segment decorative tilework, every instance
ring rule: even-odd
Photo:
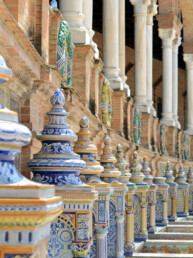
[[[166,150],[166,129],[164,125],[162,124],[160,127],[160,150],[161,154],[165,154]]]
[[[136,144],[140,144],[141,138],[141,119],[140,114],[138,109],[135,109],[133,119],[133,135],[134,141]]]
[[[108,249],[107,250],[108,258],[112,258],[116,257],[116,230],[117,232],[116,225],[115,214],[116,210],[115,206],[114,206],[111,201],[110,204],[110,222],[109,229],[107,237],[107,245]]]
[[[138,236],[141,232],[141,198],[136,194],[134,194],[134,234]]]
[[[73,51],[72,46],[71,31],[69,25],[66,21],[63,20],[60,25],[58,37],[57,48],[57,67],[61,75],[62,75],[64,79],[63,83],[62,81],[63,86],[67,86],[67,87],[71,86],[72,66],[72,59]]]
[[[162,222],[163,218],[163,205],[162,198],[163,200],[162,193],[161,195],[158,191],[156,194],[157,203],[156,204],[156,222]]]
[[[102,121],[105,125],[109,127],[111,126],[112,114],[112,103],[111,90],[110,83],[106,78],[103,83],[102,92]]]
[[[190,151],[190,147],[189,136],[185,134],[183,140],[183,155],[185,160],[188,160],[189,159]]]

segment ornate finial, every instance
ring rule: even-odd
[[[81,128],[88,128],[89,126],[89,121],[87,117],[85,116],[83,116],[82,119],[81,119],[79,124]]]
[[[189,169],[187,175],[187,181],[189,184],[193,184],[193,172],[192,167],[189,167]]]
[[[65,98],[61,90],[56,90],[51,98],[51,102],[53,106],[51,110],[47,114],[49,117],[49,124],[44,127],[44,128],[37,137],[42,143],[42,148],[39,153],[34,155],[34,159],[29,161],[28,164],[34,174],[33,180],[38,182],[59,185],[82,185],[79,175],[80,171],[85,167],[85,162],[79,159],[81,157],[73,152],[73,142],[77,140],[77,137],[74,132],[66,122],[65,118],[69,115],[64,109],[63,106],[65,102]]]
[[[187,184],[186,181],[185,173],[183,169],[182,163],[180,163],[180,165],[177,177],[175,178],[175,182],[179,184]]]
[[[115,184],[119,184],[121,185],[118,178],[120,177],[121,173],[116,167],[115,169],[115,164],[117,161],[115,157],[112,153],[111,141],[109,137],[107,135],[104,141],[103,155],[101,157],[101,161],[100,159],[101,164],[104,168],[104,172],[101,175],[102,180],[106,182],[107,183]]]
[[[57,89],[53,94],[50,99],[51,103],[54,107],[56,105],[63,106],[65,103],[65,98],[62,92],[60,91],[62,90]]]
[[[107,135],[104,140],[105,147],[106,146],[110,146],[111,145],[111,141],[109,137]]]
[[[149,173],[151,173],[151,170],[149,166],[149,163],[146,156],[143,158],[142,168],[141,172],[145,175],[144,182],[149,183],[147,184],[152,184],[153,180],[153,176]]]
[[[138,184],[142,184],[147,185],[147,184],[143,182],[145,176],[144,175],[141,171],[142,167],[140,164],[138,153],[135,151],[133,154],[133,163],[130,167],[131,175],[132,175],[130,179],[131,181],[132,182]]]
[[[56,0],[52,0],[50,4],[51,8],[58,8],[58,4]]]
[[[97,160],[96,162],[95,155],[96,155],[98,151],[96,147],[90,139],[91,133],[88,128],[89,124],[89,120],[85,115],[80,121],[80,131],[76,134],[78,135],[78,139],[75,144],[74,147],[74,151],[80,155],[82,160],[83,159],[86,163],[86,167],[82,170],[81,175],[80,177],[83,182],[91,184],[99,184],[99,188],[101,184],[105,184],[100,180],[100,175],[101,173],[104,169],[100,164]]]
[[[174,178],[173,174],[173,170],[171,168],[170,161],[168,161],[166,166],[165,173],[166,183],[173,183],[175,178]]]
[[[125,160],[124,155],[123,148],[121,144],[118,144],[117,147],[117,151],[116,155],[117,163],[115,165],[119,170],[120,172],[121,170],[121,176],[119,178],[120,182],[121,182],[127,185],[128,186],[133,186],[133,185],[129,180],[131,176],[131,174],[129,172],[128,165],[129,165],[127,161]]]

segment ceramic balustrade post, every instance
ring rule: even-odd
[[[147,208],[149,211],[147,223],[148,232],[151,233],[155,232],[156,231],[155,218],[155,212],[156,194],[157,187],[154,183],[153,185],[153,176],[149,173],[151,173],[151,169],[150,169],[148,161],[146,157],[144,157],[142,165],[142,168],[141,172],[145,175],[144,182],[146,182],[149,186],[148,193],[148,204],[147,202],[148,207]]]
[[[175,181],[178,185],[177,190],[177,216],[180,217],[186,217],[189,215],[188,208],[189,189],[189,185],[186,181],[187,177],[186,179],[185,173],[183,169],[183,167],[181,163],[180,166],[176,179],[175,177]]]
[[[34,159],[30,160],[28,164],[34,175],[33,180],[41,183],[55,184],[56,191],[56,195],[61,196],[63,203],[63,212],[57,219],[53,221],[51,228],[51,232],[48,244],[48,258],[55,258],[55,252],[59,256],[63,257],[64,256],[82,257],[86,258],[90,256],[91,245],[92,241],[92,212],[94,203],[98,197],[98,193],[96,192],[94,187],[82,182],[80,178],[80,172],[86,167],[86,163],[80,159],[80,156],[73,151],[74,142],[78,139],[76,135],[69,125],[67,124],[66,119],[69,115],[64,109],[65,98],[61,90],[57,89],[53,94],[50,99],[52,106],[51,110],[47,114],[49,118],[48,124],[44,126],[44,128],[37,137],[42,143],[42,148],[38,153],[34,155]],[[69,240],[67,242],[65,236],[68,236]],[[65,235],[61,232],[66,232]]]
[[[173,175],[173,170],[171,169],[170,162],[168,161],[166,166],[165,173],[166,182],[169,186],[168,195],[168,220],[171,221],[175,221],[177,217],[176,204],[177,187],[178,187],[177,183],[174,182],[175,177]]]
[[[131,176],[131,175],[128,168],[129,165],[124,156],[123,148],[121,144],[117,144],[117,150],[116,155],[117,163],[114,165],[121,171],[121,175],[119,178],[120,182],[125,183],[128,189],[125,197],[126,201],[126,219],[125,224],[126,222],[125,246],[124,248],[125,252],[125,256],[132,256],[134,249],[134,225],[133,206],[133,202],[134,202],[133,198],[136,188],[135,184],[131,183],[129,180]]]
[[[102,257],[107,258],[107,232],[103,234],[95,234],[96,238],[96,258],[100,258]]]
[[[156,200],[156,225],[159,226],[166,226],[168,223],[168,191],[169,185],[165,183],[166,179],[165,177],[155,177],[153,180],[153,182],[157,185]]]
[[[167,126],[175,126],[175,123],[173,118],[172,101],[172,89],[173,85],[172,80],[172,43],[175,36],[175,30],[173,29],[159,29],[159,35],[162,40],[162,60],[163,82],[162,81],[163,89],[163,96],[162,101],[163,105],[162,112],[162,117],[160,121],[163,124]]]
[[[116,244],[116,257],[118,258],[122,258],[124,257],[123,253],[124,255],[124,216],[120,215],[121,214],[116,214],[116,227],[117,225],[116,235],[117,239]]]
[[[62,211],[62,201],[60,197],[55,197],[55,191],[54,186],[37,184],[27,179],[18,172],[15,166],[15,156],[21,153],[21,147],[27,145],[31,140],[31,133],[27,127],[18,123],[18,114],[0,105],[0,222],[0,258],[17,257],[40,257],[44,258],[48,255],[46,250],[47,242],[50,232],[50,224]],[[4,58],[0,55],[0,85],[5,83],[12,77],[12,72],[7,66]]]
[[[187,175],[187,181],[189,184],[189,214],[192,215],[193,215],[193,172],[192,167],[189,167],[189,169]]]

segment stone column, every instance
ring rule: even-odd
[[[83,0],[83,13],[85,16],[84,22],[83,23],[87,30],[90,38],[89,40],[95,52],[95,58],[99,59],[99,51],[96,44],[93,40],[94,32],[92,28],[93,22],[93,0]]]
[[[181,129],[181,126],[178,120],[178,48],[181,44],[181,39],[178,35],[173,41],[172,58],[172,82],[173,80],[172,88],[173,96],[172,103],[172,107],[173,117],[175,124],[176,128]]]
[[[123,83],[123,87],[127,94],[127,96],[130,96],[130,89],[128,85],[126,83],[127,78],[125,75],[125,0],[119,0],[119,58],[120,76],[121,80],[122,78]]]
[[[193,54],[184,54],[184,60],[186,64],[187,76],[187,127],[185,133],[187,133],[189,135],[193,135],[193,111],[192,113],[193,107]]]
[[[119,90],[123,90],[123,83],[120,77],[119,76],[119,70],[120,72],[119,65],[119,25],[118,27],[119,21],[119,0],[103,0],[103,57],[104,65],[103,72],[104,74],[110,82],[111,87],[114,89]]]
[[[154,2],[152,2],[148,7],[147,13],[146,30],[146,77],[147,97],[147,104],[149,105],[151,114],[154,116],[156,116],[156,112],[153,106],[152,96],[153,88],[153,16],[157,14],[157,4]]]
[[[90,36],[88,32],[88,31],[83,24],[84,24],[85,17],[83,13],[83,0],[60,0],[59,2],[60,10],[62,14],[64,19],[69,23],[71,29],[72,39],[74,43],[81,44],[89,44],[90,42]]]
[[[143,0],[145,1],[137,0],[130,0],[130,2],[134,5],[135,27],[135,95],[134,100],[135,98],[134,106],[136,106],[141,112],[150,113],[150,109],[147,103],[147,99],[146,78],[146,23],[147,11],[147,7],[150,2],[149,0]]]
[[[175,30],[173,29],[159,29],[159,35],[162,40],[162,61],[163,79],[162,83],[163,91],[163,97],[162,101],[163,105],[162,110],[162,119],[159,121],[163,124],[167,126],[175,126],[174,119],[173,121],[172,104],[172,43],[175,36]]]

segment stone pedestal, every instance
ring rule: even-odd
[[[141,112],[150,113],[150,108],[147,102],[147,97],[146,76],[146,65],[147,67],[146,60],[146,23],[147,11],[147,7],[151,1],[147,0],[142,1],[140,0],[130,0],[130,1],[134,6],[134,13],[135,21],[134,19],[135,33],[135,98],[134,96],[135,101],[134,104]]]
[[[189,185],[189,200],[188,204],[189,202],[188,208],[189,206],[189,214],[192,215],[193,215],[193,172],[191,167],[190,166],[188,172],[187,177],[187,181]]]
[[[119,0],[104,0],[103,3],[103,57],[104,65],[103,72],[105,76],[110,82],[111,87],[115,90],[123,90],[123,82],[119,75],[120,70],[119,67]]]
[[[168,223],[168,206],[167,208],[168,200],[168,191],[169,185],[165,183],[166,179],[163,177],[155,177],[153,181],[157,186],[156,201],[156,225],[159,226],[166,226]]]
[[[173,176],[173,172],[170,165],[170,162],[168,161],[165,171],[165,174],[166,182],[169,186],[168,195],[168,217],[169,221],[175,221],[177,217],[176,205],[177,187],[178,187],[177,183],[174,182],[175,177]]]
[[[175,30],[173,29],[159,29],[159,35],[162,40],[162,60],[163,80],[162,84],[163,86],[163,100],[162,119],[159,121],[163,124],[167,126],[175,126],[175,123],[173,118],[172,107],[172,89],[173,85],[172,80],[172,43],[175,36]]]
[[[126,257],[132,256],[134,249],[134,214],[133,205],[134,207],[133,199],[136,188],[135,184],[131,183],[129,180],[131,176],[128,169],[128,162],[125,160],[122,145],[118,143],[116,156],[117,162],[115,165],[121,172],[121,176],[119,178],[120,182],[125,183],[128,189],[128,190],[125,197],[126,199],[126,218],[125,225],[126,223],[125,245],[124,247],[125,253],[124,253]]]
[[[125,205],[125,193],[127,190],[127,186],[119,181],[119,177],[121,176],[121,172],[116,168],[115,169],[115,164],[117,161],[115,157],[112,153],[111,141],[109,137],[107,136],[104,141],[103,153],[100,160],[101,164],[104,168],[104,172],[101,173],[101,179],[105,182],[110,184],[114,191],[110,198],[110,218],[109,229],[107,237],[107,256],[118,257],[123,257],[124,253],[124,227]],[[116,230],[116,235],[115,233]]]
[[[37,182],[52,184],[55,184],[57,195],[62,197],[63,205],[63,212],[52,224],[50,238],[48,244],[48,258],[53,258],[57,256],[89,257],[90,247],[92,240],[92,231],[89,229],[92,228],[92,209],[94,201],[96,200],[98,195],[93,186],[86,185],[80,180],[79,175],[80,171],[86,166],[85,162],[81,160],[79,155],[73,152],[73,144],[78,138],[66,122],[66,118],[69,114],[64,109],[65,100],[64,96],[60,90],[56,90],[51,98],[52,109],[47,114],[49,118],[49,122],[40,133],[37,137],[42,143],[42,148],[39,153],[34,155],[34,159],[29,161],[28,165],[32,170],[34,175],[33,180]]]
[[[133,157],[133,163],[130,167],[131,171],[131,176],[132,174],[130,181],[133,183],[135,183],[137,188],[135,192],[134,199],[134,240],[138,242],[139,241],[144,241],[146,240],[148,236],[147,227],[147,204],[148,206],[147,199],[147,193],[149,188],[148,184],[143,181],[145,176],[144,175],[141,171],[142,168],[139,162],[138,152],[134,152]]]
[[[95,158],[98,151],[96,147],[90,139],[92,134],[89,130],[89,123],[88,119],[85,115],[80,121],[80,130],[77,134],[78,136],[78,140],[74,146],[74,151],[79,154],[82,159],[86,162],[86,167],[82,171],[80,177],[83,182],[95,187],[98,192],[98,200],[96,200],[94,204],[93,211],[94,216],[93,220],[94,227],[93,244],[91,247],[91,257],[96,253],[96,257],[100,258],[102,253],[104,258],[107,258],[107,249],[105,248],[106,244],[106,235],[108,231],[109,221],[109,200],[113,190],[110,186],[110,184],[105,183],[101,181],[100,176],[104,169],[100,164]]]
[[[90,44],[90,35],[84,24],[85,17],[83,13],[83,1],[85,0],[60,0],[59,2],[60,10],[63,16],[64,20],[65,20],[69,23],[71,30],[72,37],[73,43],[78,44]]]
[[[177,190],[177,204],[176,202],[177,208],[177,216],[180,217],[186,217],[189,215],[188,208],[189,190],[189,185],[186,181],[185,173],[183,170],[182,164],[180,164],[180,166],[179,170],[175,179],[175,181],[178,185]]]
[[[144,181],[145,182],[149,185],[148,194],[148,200],[147,217],[147,228],[149,233],[153,233],[156,232],[155,214],[156,196],[157,185],[153,184],[153,176],[149,173],[151,173],[151,169],[150,168],[146,157],[144,157],[143,161],[142,168],[141,172],[144,173],[145,176]]]
[[[187,76],[187,124],[186,128],[185,133],[189,135],[193,135],[193,112],[192,114],[193,106],[193,98],[192,100],[193,92],[193,54],[184,54],[184,60],[186,64]]]

